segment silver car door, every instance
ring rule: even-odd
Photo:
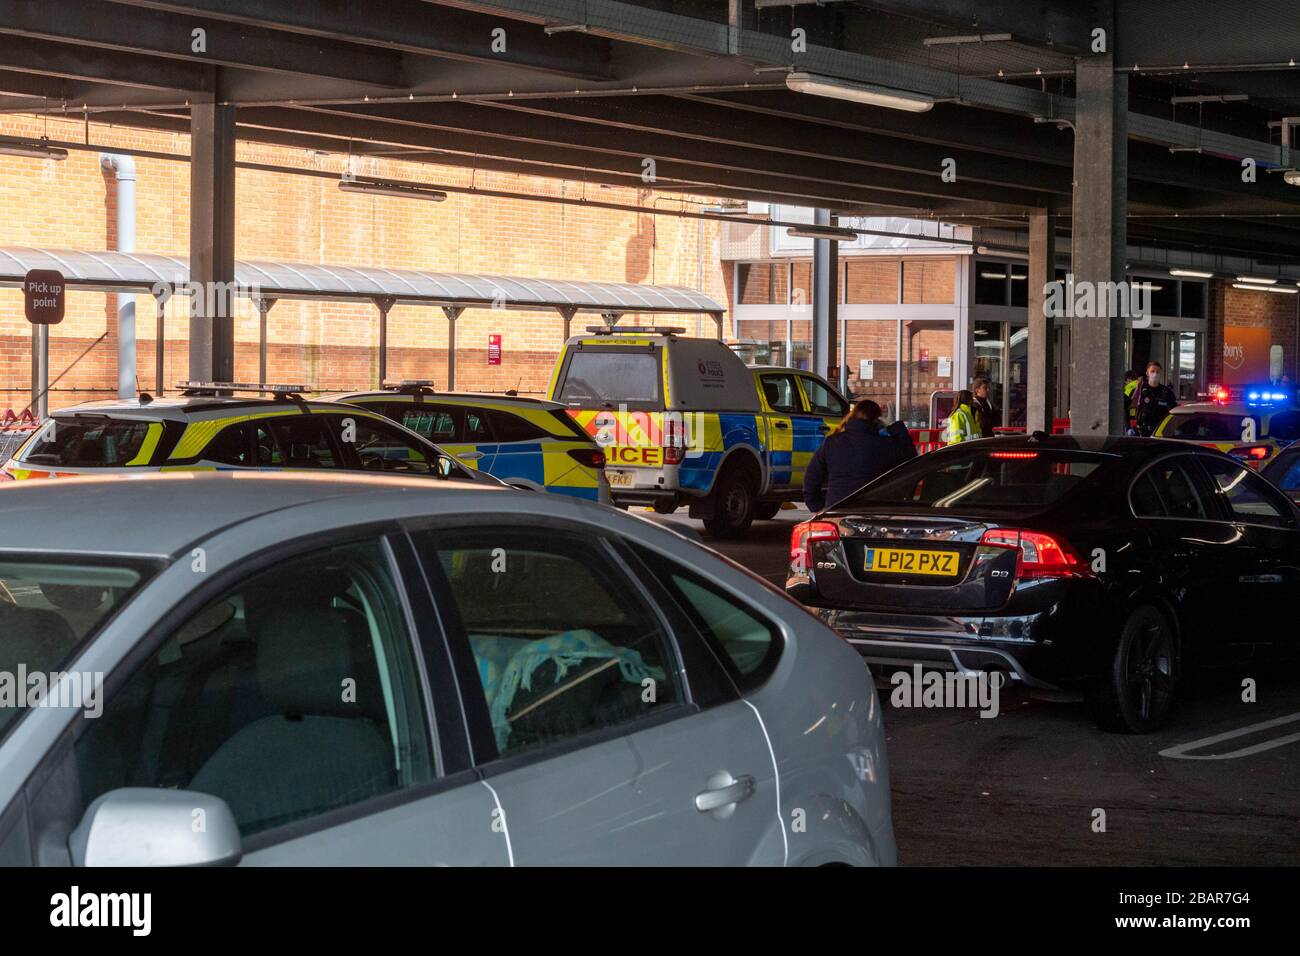
[[[494,523],[415,532],[414,540],[428,570],[455,654],[464,654],[473,685],[461,688],[468,718],[477,728],[475,755],[485,779],[500,799],[516,865],[780,865],[785,861],[773,760],[756,713],[711,667],[678,612],[663,609],[632,572],[621,551],[590,531]]]

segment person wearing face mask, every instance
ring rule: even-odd
[[[1158,362],[1153,361],[1147,364],[1145,378],[1141,380],[1134,395],[1135,421],[1134,429],[1137,435],[1149,437],[1177,404],[1176,396],[1172,389],[1162,381],[1162,365]]]

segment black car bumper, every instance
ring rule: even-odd
[[[862,655],[874,669],[885,671],[919,665],[923,668],[968,673],[999,671],[1015,685],[1041,689],[1079,689],[1098,677],[1108,658],[1106,647],[1116,626],[1103,602],[1089,602],[1063,588],[1057,600],[1021,613],[981,614],[947,616],[819,608],[816,614]]]

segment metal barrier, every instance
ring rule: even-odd
[[[17,417],[11,409],[7,409],[0,421],[0,465],[4,464],[29,436],[37,429],[39,424],[28,409]]]
[[[942,438],[944,429],[940,428],[929,428],[927,429],[908,429],[909,433],[916,447],[918,455],[941,448],[945,443]]]

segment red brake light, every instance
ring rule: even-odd
[[[812,542],[818,540],[839,540],[839,527],[832,522],[822,521],[807,521],[796,524],[792,530],[790,549],[791,573],[807,573],[811,566],[811,552]]]
[[[1270,451],[1269,446],[1250,446],[1231,449],[1229,453],[1232,457],[1257,462],[1262,461],[1268,458]]]
[[[986,530],[980,544],[1019,549],[1016,574],[1018,579],[1072,577],[1090,577],[1093,573],[1068,543],[1047,533],[1008,528]]]
[[[1225,388],[1219,388],[1214,391],[1214,399],[1216,403],[1224,404],[1228,402],[1231,396],[1231,394],[1229,390]]]
[[[662,427],[663,445],[663,460],[665,464],[679,464],[684,460],[686,449],[685,422],[675,416],[666,416]]]
[[[568,451],[569,456],[583,466],[599,470],[605,468],[606,460],[604,452],[598,448],[584,449],[572,449]]]
[[[1001,451],[990,453],[990,457],[994,459],[1010,459],[1017,460],[1036,459],[1039,453],[1036,451]]]

